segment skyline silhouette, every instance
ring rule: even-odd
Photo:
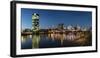
[[[34,13],[38,13],[40,17],[39,20],[40,29],[43,29],[44,27],[44,29],[48,27],[49,26],[56,25],[62,23],[66,26],[70,25],[74,26],[78,25],[82,27],[88,27],[92,26],[92,12],[82,11],[75,11],[65,10],[67,11],[63,10],[50,10],[38,9],[34,9],[22,8],[21,11],[21,18],[22,26],[21,24],[22,28],[22,29],[29,28],[33,27],[32,26],[32,14]]]

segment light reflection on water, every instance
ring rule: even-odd
[[[22,49],[26,49],[39,48],[47,48],[60,47],[67,47],[80,46],[85,46],[83,45],[87,46],[90,46],[91,44],[91,40],[88,44],[86,43],[88,40],[88,36],[90,38],[88,35],[87,38],[85,33],[85,35],[83,34],[80,35],[72,33],[68,33],[70,34],[41,34],[35,35],[37,34],[31,35],[23,35],[21,38],[21,47]],[[78,39],[79,38],[81,39]]]

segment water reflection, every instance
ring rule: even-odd
[[[92,45],[91,42],[92,41],[91,38],[91,33],[87,32],[81,32],[75,33],[71,32],[66,34],[60,34],[58,33],[54,34],[56,33],[48,34],[40,34],[26,35],[22,35],[21,40],[21,48],[24,49],[41,48],[46,48],[61,47],[66,47],[81,46],[88,46]]]
[[[32,35],[32,48],[39,48],[40,36],[41,35]]]

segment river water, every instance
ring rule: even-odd
[[[71,47],[84,46],[91,46],[92,44],[90,39],[92,38],[88,36],[86,37],[83,33],[83,39],[81,34],[80,38],[79,36],[76,37],[76,35],[72,33],[68,33],[70,34],[40,34],[36,35],[38,34],[28,35],[22,35],[21,38],[21,49],[32,49],[36,48],[34,49],[39,48],[49,48],[62,47]],[[79,39],[77,38],[79,37]]]

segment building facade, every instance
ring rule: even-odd
[[[39,31],[39,14],[35,13],[33,13],[32,16],[32,32],[36,32]]]

